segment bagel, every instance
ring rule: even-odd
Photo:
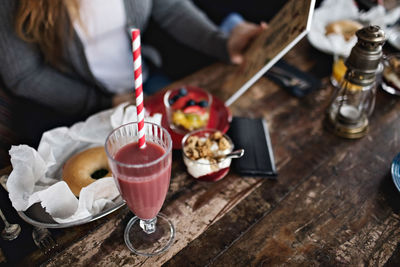
[[[87,186],[95,181],[100,178],[107,177],[112,175],[109,167],[104,147],[93,147],[95,148],[90,148],[74,155],[67,160],[63,167],[62,176],[63,180],[67,183],[69,187],[75,196],[79,196],[80,192],[82,188]]]
[[[334,34],[339,34],[343,36],[346,41],[350,40],[355,34],[357,30],[362,29],[363,25],[355,21],[351,20],[340,20],[327,24],[325,27],[325,35]]]

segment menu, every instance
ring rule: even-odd
[[[244,63],[236,69],[235,74],[222,86],[225,88],[238,88],[234,94],[225,102],[226,106],[230,105],[234,102],[268,70],[280,59],[298,42],[306,35],[310,28],[312,16],[315,4],[315,0],[289,0],[277,14],[273,18],[268,24],[269,27],[258,36],[252,43],[247,50],[244,56]]]

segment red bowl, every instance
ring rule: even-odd
[[[182,149],[181,142],[184,134],[177,133],[170,128],[169,125],[163,100],[166,91],[162,91],[153,95],[145,100],[144,103],[146,114],[150,116],[156,113],[162,113],[162,126],[167,129],[171,136],[173,143],[173,149]],[[229,108],[218,98],[213,95],[212,104],[210,108],[210,117],[206,128],[211,128],[219,130],[224,133],[228,131],[232,116]],[[193,88],[198,90],[198,87],[190,86],[184,86],[189,90]]]

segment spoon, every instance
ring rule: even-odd
[[[229,153],[224,155],[220,155],[214,158],[218,161],[221,161],[228,158],[239,158],[243,156],[244,154],[244,149],[237,149],[239,150],[235,150]]]
[[[21,231],[21,228],[19,224],[10,224],[6,219],[3,213],[0,208],[0,216],[2,219],[5,225],[5,227],[2,232],[1,235],[1,237],[5,240],[13,240],[17,238]]]

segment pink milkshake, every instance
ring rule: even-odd
[[[175,230],[171,221],[163,214],[159,212],[162,206],[168,191],[171,173],[172,151],[172,142],[171,137],[167,130],[161,126],[150,122],[144,122],[144,126],[139,131],[139,124],[135,122],[122,125],[111,132],[108,136],[105,143],[105,148],[111,170],[116,184],[122,196],[130,210],[136,215],[129,220],[124,232],[124,239],[126,244],[131,251],[137,254],[145,256],[151,256],[160,254],[169,248],[173,242],[175,235]],[[145,147],[140,148],[138,141],[142,139],[144,133],[145,139]]]
[[[129,208],[141,219],[152,219],[157,215],[161,208],[166,196],[169,186],[171,171],[171,157],[165,161],[160,161],[152,164],[151,168],[125,168],[121,165],[114,174],[122,196],[125,200]],[[166,152],[161,146],[151,142],[146,142],[146,148],[140,150],[138,143],[137,142],[124,145],[115,155],[115,159],[123,164],[136,165],[138,164],[143,165],[154,162],[161,158]]]

